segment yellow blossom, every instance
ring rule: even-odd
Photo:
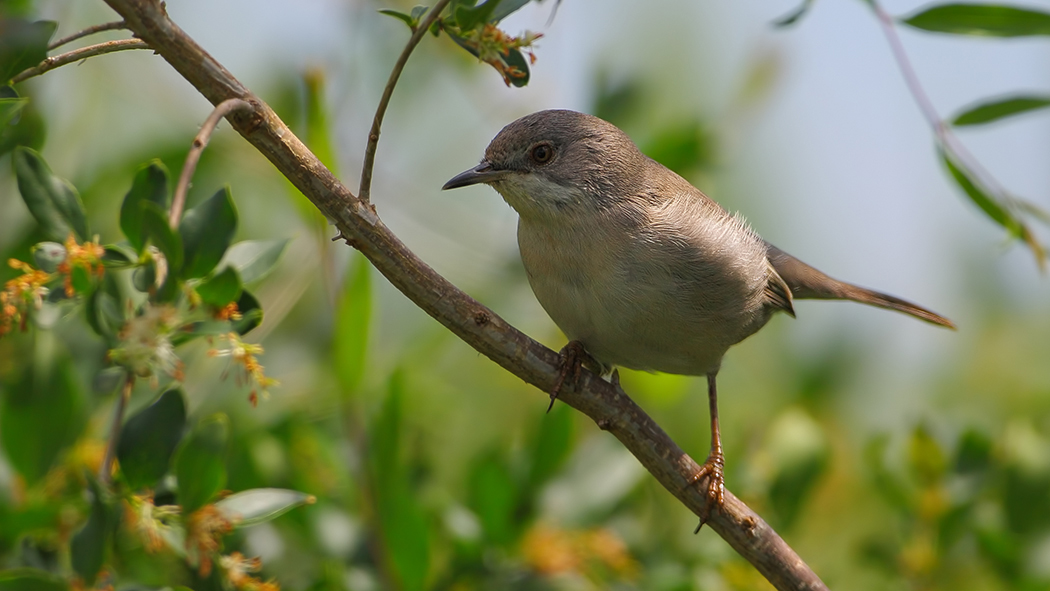
[[[530,529],[523,538],[521,550],[525,562],[538,573],[548,576],[573,572],[597,578],[600,569],[607,569],[624,578],[633,578],[637,573],[639,567],[621,539],[610,530],[602,528],[582,530],[566,530],[544,525],[539,525]]]
[[[187,530],[186,547],[191,556],[195,558],[199,565],[199,573],[201,577],[207,577],[211,572],[214,556],[221,548],[221,538],[233,530],[233,524],[213,505],[209,504],[191,514],[187,520]]]
[[[508,35],[490,22],[469,32],[461,38],[463,42],[477,53],[479,60],[488,63],[498,71],[508,86],[511,84],[511,78],[523,78],[526,74],[515,66],[509,65],[506,60],[512,49],[525,49],[529,55],[530,63],[535,63],[535,56],[531,51],[531,45],[543,35],[527,31],[519,37]]]
[[[30,264],[12,258],[8,262],[9,266],[22,272],[22,275],[6,282],[3,290],[0,294],[0,337],[9,332],[16,323],[22,331],[26,330],[29,312],[32,309],[40,309],[43,304],[43,299],[49,291],[45,284],[51,280],[52,276],[44,271],[35,269]]]
[[[247,558],[239,552],[234,552],[229,555],[220,557],[220,566],[224,569],[226,578],[233,587],[241,591],[279,591],[279,586],[274,582],[265,582],[248,574],[260,571],[262,566],[260,558]]]
[[[240,312],[236,302],[230,302],[229,304],[215,311],[214,318],[221,321],[230,320],[235,320],[233,321],[241,320],[243,316]]]
[[[224,348],[213,348],[207,353],[213,357],[230,357],[232,363],[240,365],[243,371],[238,377],[238,384],[242,378],[253,386],[249,399],[254,407],[258,401],[258,390],[264,397],[268,396],[268,388],[279,385],[278,381],[265,375],[263,365],[258,362],[257,355],[264,353],[262,345],[246,343],[236,332],[230,332],[218,337],[228,342],[228,346]]]
[[[77,267],[83,268],[89,275],[94,274],[100,277],[105,273],[101,260],[105,252],[104,248],[96,242],[86,242],[79,245],[71,233],[64,244],[67,253],[65,260],[60,263],[57,268],[58,273],[64,276],[64,282],[66,297],[72,297],[75,293],[72,280],[73,270]]]
[[[118,334],[119,345],[108,352],[110,360],[128,369],[133,375],[144,377],[166,374],[181,382],[183,375],[183,364],[175,352],[171,338],[181,319],[175,308],[169,305],[151,305],[147,304],[139,315],[128,321]]]

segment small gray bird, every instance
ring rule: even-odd
[[[518,242],[527,277],[539,303],[571,341],[563,351],[562,373],[552,397],[556,396],[571,365],[579,372],[580,347],[606,372],[615,367],[708,377],[712,443],[709,456],[692,482],[708,477],[708,495],[719,506],[723,500],[723,455],[718,427],[716,376],[726,350],[756,332],[779,310],[794,316],[793,299],[843,299],[899,311],[940,326],[955,328],[947,318],[897,298],[833,279],[764,241],[739,217],[728,212],[680,176],[643,154],[624,132],[600,118],[568,110],[547,110],[528,115],[507,125],[490,143],[480,164],[448,180],[443,190],[484,183],[495,188],[519,214]]]

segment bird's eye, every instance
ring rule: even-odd
[[[538,164],[544,164],[550,161],[554,154],[553,148],[549,144],[543,143],[532,148],[531,155],[532,160]]]

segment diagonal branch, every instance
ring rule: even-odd
[[[397,289],[473,348],[541,391],[550,391],[558,374],[559,354],[535,342],[436,273],[405,246],[380,220],[373,207],[354,196],[305,146],[263,101],[254,95],[171,21],[158,0],[105,0],[126,21],[128,26],[213,104],[235,97],[249,102],[252,108],[230,114],[229,122],[332,221],[349,244],[360,250]],[[593,419],[601,428],[613,434],[667,490],[698,516],[707,511],[706,487],[690,486],[690,480],[700,467],[618,387],[585,371],[577,389],[561,392],[560,399]],[[818,590],[827,588],[797,554],[757,515],[727,490],[724,507],[713,511],[707,523],[780,590]]]

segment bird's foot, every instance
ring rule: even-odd
[[[708,499],[704,513],[700,518],[699,523],[694,531],[694,534],[699,532],[702,527],[708,520],[714,507],[721,508],[724,503],[724,456],[719,449],[711,453],[705,462],[690,480],[690,486],[706,481],[706,491]]]
[[[583,364],[587,363],[591,364],[595,363],[580,341],[574,340],[566,344],[559,353],[559,374],[550,393],[550,404],[547,410],[548,414],[570,375],[572,387],[576,387],[579,381]]]

